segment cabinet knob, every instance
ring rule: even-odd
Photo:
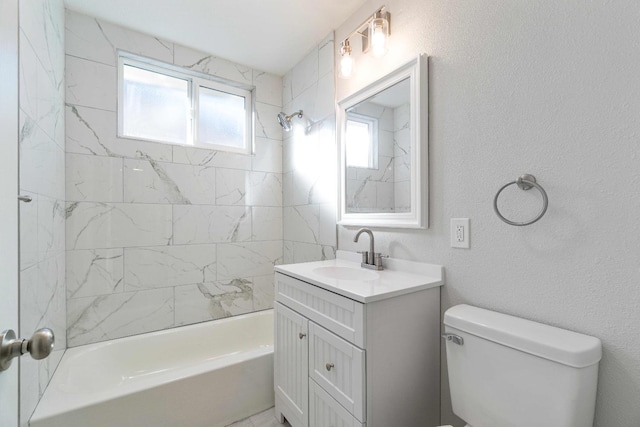
[[[325,366],[327,371],[331,371],[332,368],[334,368],[334,364],[332,363],[326,363],[326,365]]]
[[[305,336],[306,338],[306,333],[299,333],[299,339],[300,339],[302,340]]]

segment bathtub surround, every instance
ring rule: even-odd
[[[282,262],[282,133],[275,117],[282,108],[282,78],[236,64],[172,43],[73,12],[66,11],[66,120],[66,204],[68,343],[73,346],[271,308],[273,297],[273,266]],[[117,49],[133,53],[200,72],[255,86],[255,154],[250,155],[118,138],[116,117]]]
[[[283,173],[284,235],[284,263],[294,263],[335,258],[336,238],[336,160],[333,56],[334,40],[332,32],[283,78],[283,94],[284,112],[304,110],[304,118],[292,120],[293,130],[284,133]]]
[[[640,341],[640,303],[638,259],[640,235],[636,212],[640,212],[640,165],[638,151],[640,88],[636,64],[640,63],[638,5],[636,1],[604,2],[466,2],[446,1],[390,0],[386,4],[394,19],[387,55],[380,60],[354,50],[357,72],[350,80],[339,80],[336,88],[338,100],[424,51],[430,56],[429,72],[430,228],[426,230],[374,230],[378,249],[394,257],[446,265],[447,284],[442,288],[442,311],[462,302],[599,337],[603,343],[595,427],[640,426]],[[491,203],[498,188],[525,172],[534,174],[549,193],[549,209],[542,221],[527,227],[509,227],[495,216]],[[540,199],[516,190],[504,194],[505,207],[513,217],[524,219],[538,212]],[[471,217],[471,249],[461,250],[450,248],[450,218]],[[380,5],[368,0],[361,9],[336,30],[336,40],[340,40]],[[452,414],[445,363],[442,365],[442,424],[465,425]],[[339,227],[339,249],[360,250],[353,242],[354,228]]]
[[[55,333],[55,351],[47,358],[38,362],[27,356],[20,359],[20,425],[25,426],[59,362],[66,347],[65,247],[64,204],[65,199],[64,106],[64,11],[62,0],[34,0],[19,2],[19,109],[20,131],[19,143],[20,173],[20,194],[31,196],[31,203],[20,202],[20,320],[19,337],[28,338],[37,328],[50,327]]]

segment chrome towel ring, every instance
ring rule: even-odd
[[[548,197],[546,191],[538,184],[537,184],[534,176],[529,174],[524,174],[515,181],[506,184],[500,188],[494,198],[493,206],[496,214],[501,220],[510,225],[517,226],[525,226],[533,224],[542,218],[546,212],[548,207]],[[518,222],[512,221],[504,217],[500,212],[498,208],[498,198],[502,191],[513,184],[516,184],[521,189],[526,191],[534,187],[540,192],[543,198],[543,207],[537,216],[533,220],[522,222]]]

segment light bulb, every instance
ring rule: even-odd
[[[351,49],[348,38],[342,44],[340,52],[341,53],[340,70],[339,76],[342,78],[349,78],[353,72],[354,66],[354,62],[351,56]]]
[[[340,77],[345,78],[349,78],[351,75],[353,71],[353,59],[350,54],[346,54],[342,56],[340,64]]]
[[[371,39],[370,38],[372,52],[375,57],[380,57],[386,54],[386,44],[388,33],[388,21],[383,18],[376,18],[371,21],[370,28],[370,32],[369,32]]]

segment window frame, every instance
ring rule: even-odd
[[[378,133],[379,121],[377,118],[353,112],[348,112],[346,121],[346,125],[348,128],[348,122],[350,121],[367,124],[370,130],[369,136],[371,149],[369,151],[368,167],[350,166],[347,159],[347,167],[351,167],[361,169],[368,169],[377,170],[379,169],[378,158],[378,149],[379,137]]]
[[[226,79],[187,69],[127,52],[118,50],[117,89],[117,138],[159,143],[184,147],[189,147],[230,152],[244,154],[253,154],[255,150],[255,86],[248,85]],[[190,102],[187,129],[187,143],[182,143],[165,140],[139,137],[124,134],[124,66],[130,66],[187,81],[188,85],[188,94]],[[198,141],[199,97],[201,87],[243,97],[246,103],[245,120],[245,139],[243,148]]]

